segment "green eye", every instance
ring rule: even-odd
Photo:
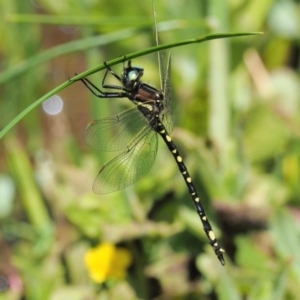
[[[128,77],[130,81],[134,81],[138,78],[139,74],[140,73],[136,70],[133,70],[128,73]]]

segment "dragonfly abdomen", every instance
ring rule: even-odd
[[[223,257],[223,254],[225,251],[219,244],[218,240],[217,240],[210,224],[206,215],[204,208],[201,203],[199,195],[197,193],[196,189],[188,171],[183,161],[183,159],[180,155],[178,150],[176,146],[169,135],[164,125],[160,122],[158,122],[157,131],[163,139],[168,147],[174,158],[182,175],[189,190],[189,192],[195,206],[197,212],[203,225],[203,228],[209,240],[209,242],[213,248],[222,265],[225,265],[225,261]]]

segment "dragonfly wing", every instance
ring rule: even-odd
[[[159,66],[160,82],[160,87],[162,91],[163,89],[165,75],[164,72],[165,72],[163,55],[162,52],[158,51],[158,62]],[[153,13],[155,29],[156,45],[158,46],[160,43],[159,39],[157,21],[156,14],[156,10],[154,0],[153,3]]]
[[[153,165],[157,152],[157,134],[147,124],[133,141],[128,145],[127,149],[104,165],[100,170],[94,182],[93,189],[95,193],[102,194],[111,193],[118,190],[123,189],[145,176]]]
[[[162,52],[158,50],[158,57],[159,71],[160,77],[161,89],[164,93],[165,99],[165,103],[164,101],[165,106],[164,110],[161,115],[161,118],[169,134],[170,133],[171,133],[173,129],[173,122],[171,108],[171,101],[170,103],[171,95],[170,83],[171,73],[171,54],[169,53],[167,64],[167,68],[165,68],[164,61],[164,57]],[[155,5],[153,0],[153,10],[155,29],[156,43],[157,47],[160,43],[159,39],[157,22]]]
[[[165,107],[163,112],[162,115],[162,120],[169,134],[172,132],[173,128],[172,110],[171,107],[171,53],[169,53],[167,64],[166,73],[165,73],[163,89],[165,99],[164,103]]]
[[[89,124],[86,130],[84,135],[84,139],[86,144],[93,149],[97,150],[106,151],[119,151],[125,148],[131,141],[141,130],[148,123],[146,119],[137,108],[136,106],[112,117],[109,117],[98,120],[95,120]]]

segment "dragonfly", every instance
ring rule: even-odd
[[[158,135],[162,138],[174,158],[183,177],[200,219],[209,242],[222,265],[226,265],[223,255],[225,250],[221,247],[213,231],[193,182],[181,155],[170,135],[173,128],[170,100],[170,84],[171,54],[168,58],[166,70],[164,69],[162,53],[158,52],[160,75],[161,89],[157,89],[149,84],[144,83],[141,79],[144,74],[144,68],[137,66],[133,66],[131,59],[125,65],[126,57],[124,57],[122,74],[118,75],[105,61],[106,71],[102,81],[102,90],[86,78],[80,79],[93,95],[100,98],[128,98],[134,105],[130,108],[114,116],[92,121],[88,126],[84,135],[84,139],[87,145],[93,149],[103,151],[120,151],[117,155],[101,167],[93,185],[93,191],[98,194],[104,194],[111,193],[131,185],[146,175],[154,163],[157,154],[158,142]],[[105,84],[108,73],[112,75],[121,85],[115,85]],[[158,44],[158,37],[156,31],[156,40]]]

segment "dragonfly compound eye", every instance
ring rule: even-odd
[[[133,70],[129,72],[128,75],[128,81],[135,81],[139,78],[140,72],[137,70]]]

